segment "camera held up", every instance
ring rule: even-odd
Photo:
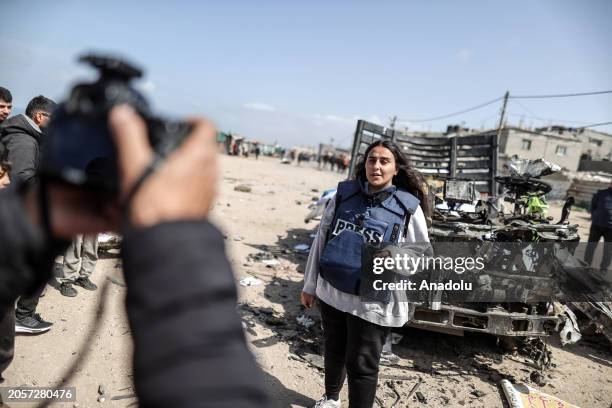
[[[57,181],[106,193],[116,194],[119,189],[119,183],[115,148],[108,126],[108,115],[113,107],[123,104],[130,105],[146,122],[150,143],[158,159],[163,159],[170,153],[177,148],[191,131],[191,125],[183,122],[165,120],[153,114],[145,97],[132,86],[131,81],[142,76],[142,70],[118,58],[91,54],[83,56],[78,60],[95,68],[100,74],[95,82],[77,84],[72,90],[68,99],[59,105],[48,128],[41,164],[41,177],[47,180]]]

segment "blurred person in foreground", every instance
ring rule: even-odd
[[[40,95],[31,100],[26,107],[25,114],[16,115],[4,121],[0,130],[1,141],[5,144],[8,150],[8,159],[12,166],[10,174],[11,179],[22,184],[32,185],[38,183],[38,172],[40,153],[40,145],[44,136],[43,132],[50,120],[51,115],[56,106],[55,101]],[[20,297],[16,305],[15,314],[15,332],[20,333],[42,333],[51,329],[52,323],[45,321],[36,311],[41,296],[47,283],[42,281],[40,287],[26,296]]]
[[[15,327],[14,308],[13,304],[0,304],[0,383],[3,382],[2,373],[7,366],[11,363],[14,355],[14,343]],[[0,190],[6,188],[10,183],[10,175],[11,166],[8,160],[8,151],[3,143],[0,142]],[[5,88],[0,88],[0,106],[3,101],[1,91]]]
[[[48,240],[42,232],[37,187],[20,194],[15,190],[0,193],[0,300],[8,305],[25,289],[48,277],[36,276],[43,266],[50,272],[55,256],[67,247],[67,241],[77,234],[117,231],[123,233],[122,252],[124,271],[128,288],[126,306],[134,341],[134,383],[140,405],[144,407],[261,407],[269,405],[263,389],[262,374],[247,348],[240,321],[236,312],[236,291],[232,271],[226,256],[222,234],[205,219],[213,203],[218,172],[214,127],[205,121],[193,121],[194,129],[185,142],[151,173],[146,171],[154,160],[154,153],[149,145],[145,123],[130,107],[121,106],[113,109],[109,121],[117,150],[121,188],[119,202],[108,202],[101,208],[95,194],[56,184],[48,186]],[[22,273],[15,265],[27,265]],[[141,184],[140,178],[149,173]]]

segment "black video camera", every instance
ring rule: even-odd
[[[142,76],[142,71],[130,64],[117,58],[93,55],[87,55],[78,59],[98,69],[100,75],[96,82],[78,84],[72,89],[69,99],[59,105],[53,116],[46,133],[41,162],[41,179],[57,181],[106,193],[116,194],[119,190],[119,182],[115,147],[108,127],[108,116],[111,109],[119,104],[127,104],[134,108],[147,124],[149,141],[155,153],[163,159],[180,145],[192,129],[192,125],[182,122],[165,120],[153,115],[144,96],[130,86],[131,80]]]

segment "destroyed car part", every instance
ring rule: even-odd
[[[563,328],[560,333],[560,338],[563,345],[573,344],[580,340],[582,336],[581,335],[576,315],[573,312],[567,305],[558,305],[562,307],[567,317],[564,324]]]
[[[515,155],[510,158],[507,166],[511,174],[515,176],[531,178],[537,178],[552,174],[560,171],[561,167],[553,163],[548,162],[541,159],[532,160],[526,159],[521,159]]]
[[[579,311],[588,317],[594,326],[596,331],[604,335],[612,347],[612,312],[611,303],[607,302],[573,302],[568,306],[573,310]]]
[[[430,239],[437,241],[461,241],[484,240],[500,240],[507,241],[520,240],[524,242],[536,241],[543,242],[556,242],[560,241],[571,242],[579,242],[578,225],[558,224],[533,224],[518,220],[511,221],[508,225],[500,226],[477,224],[472,224],[464,222],[449,221],[442,221],[434,219],[430,233]]]
[[[354,137],[349,170],[349,178],[355,177],[357,164],[362,160],[366,147],[376,140],[391,140],[398,144],[409,161],[412,167],[418,170],[426,176],[431,175],[441,179],[457,179],[474,180],[478,193],[492,195],[496,194],[496,182],[494,178],[496,174],[498,152],[497,131],[490,131],[466,136],[445,134],[427,135],[414,132],[410,133],[382,126],[362,120],[358,120]]]
[[[426,328],[431,327],[441,329],[446,329],[450,332],[465,331],[487,333],[495,335],[517,337],[547,336],[558,330],[565,319],[561,316],[506,312],[499,309],[494,309],[484,312],[480,312],[470,308],[442,304],[437,311],[427,307],[417,306],[414,310],[413,318],[408,322],[408,326],[419,328]]]

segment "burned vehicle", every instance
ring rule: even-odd
[[[491,131],[477,134],[461,135],[457,132],[436,135],[409,134],[360,120],[357,124],[349,169],[349,177],[354,176],[356,166],[369,144],[380,139],[390,139],[398,143],[413,166],[426,175],[430,182],[430,197],[435,209],[431,218],[430,237],[432,242],[455,242],[487,244],[489,249],[500,243],[518,243],[525,245],[530,243],[553,244],[548,251],[552,259],[574,260],[573,252],[579,240],[577,225],[569,224],[568,219],[573,201],[567,200],[560,221],[547,216],[545,195],[552,188],[541,177],[559,170],[558,166],[542,161],[527,161],[514,158],[508,162],[508,175],[502,176],[497,175],[497,133]],[[546,279],[530,278],[528,291],[531,295],[496,301],[492,298],[485,301],[449,298],[442,290],[429,292],[429,301],[417,304],[409,326],[460,335],[465,331],[488,333],[498,336],[531,338],[550,335],[560,331],[563,343],[572,343],[580,338],[576,316],[568,306],[552,297]],[[489,287],[491,293],[508,293],[516,280],[509,279],[513,272],[509,269],[495,272],[498,287]],[[578,262],[573,273],[575,277],[588,267]],[[526,264],[527,256],[528,250],[523,249],[520,262]],[[491,285],[491,281],[481,276],[479,283],[484,286]],[[545,265],[551,262],[539,262]]]

